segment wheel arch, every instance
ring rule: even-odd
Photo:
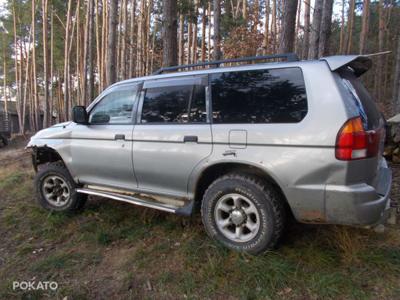
[[[32,160],[33,166],[36,172],[37,172],[38,168],[38,166],[47,163],[57,162],[57,161],[61,162],[64,166],[64,167],[68,169],[66,165],[64,160],[57,150],[53,148],[46,145],[42,146],[32,147]]]
[[[194,201],[197,203],[201,203],[204,193],[208,187],[213,181],[222,176],[229,173],[236,172],[245,174],[255,176],[268,183],[272,185],[281,196],[287,207],[290,208],[290,206],[283,190],[278,182],[269,172],[262,168],[253,165],[248,163],[236,162],[220,162],[209,166],[202,171],[198,177],[196,181],[192,190],[193,192]]]

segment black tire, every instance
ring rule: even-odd
[[[40,168],[35,178],[35,184],[38,203],[44,208],[51,211],[57,211],[68,212],[77,211],[83,208],[87,199],[87,195],[78,193],[76,191],[77,186],[69,172],[62,163],[57,162],[48,164]],[[56,199],[52,200],[47,200],[46,194],[50,194],[55,188],[46,189],[43,185],[52,178],[59,179],[52,182],[57,182],[53,185],[60,190],[60,193],[64,193],[64,191],[68,190],[68,197],[63,197],[64,201],[60,205],[56,205],[52,202],[58,201]],[[62,183],[64,187],[59,184]],[[56,187],[58,183],[59,187]]]
[[[273,186],[255,177],[243,174],[232,173],[221,177],[214,181],[206,191],[203,198],[201,211],[203,223],[208,234],[212,238],[220,242],[228,248],[253,255],[259,254],[276,247],[277,243],[283,232],[286,216],[283,199]],[[231,224],[222,229],[217,226],[217,220],[219,213],[216,207],[217,203],[227,197],[229,202],[229,195],[237,195],[244,196],[242,200],[239,196],[239,203],[245,199],[244,204],[244,210],[246,210],[247,200],[251,201],[253,211],[255,211],[254,216],[243,214],[244,219],[240,225]],[[243,229],[250,232],[248,235],[251,239],[247,241],[236,241],[226,236],[226,230],[236,229],[236,227],[246,227]],[[257,222],[258,217],[258,229],[251,233],[247,228],[248,218],[255,218],[254,226]],[[233,221],[232,212],[226,218]]]

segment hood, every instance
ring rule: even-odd
[[[50,128],[59,127],[64,127],[69,125],[74,122],[70,121],[67,121],[67,122],[58,123],[50,127]]]

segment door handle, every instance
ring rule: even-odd
[[[198,141],[198,136],[184,136],[184,140],[185,144],[187,142],[193,142],[197,143]]]
[[[125,135],[123,134],[116,134],[115,136],[115,140],[125,140]]]

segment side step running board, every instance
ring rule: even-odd
[[[176,214],[188,216],[192,214],[193,206],[195,201],[191,201],[183,207],[176,207],[160,203],[146,201],[135,197],[108,192],[100,191],[87,188],[78,188],[75,190],[79,193],[82,193],[106,198],[124,202],[144,207],[146,207],[163,211]]]

